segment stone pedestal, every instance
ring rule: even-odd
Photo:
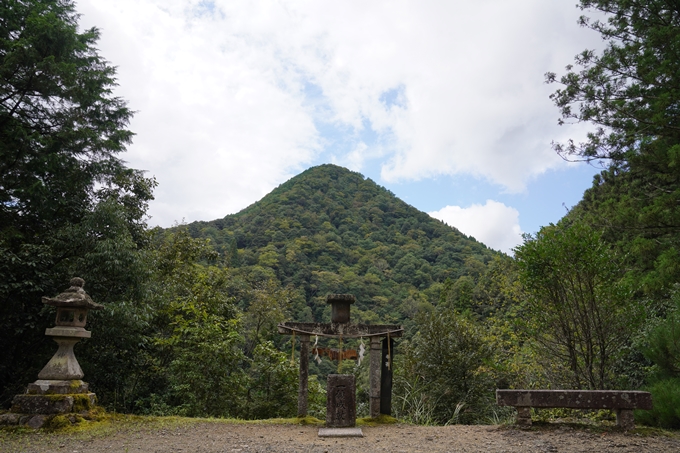
[[[54,340],[59,346],[58,350],[38,375],[39,380],[78,380],[83,378],[84,374],[74,354],[73,348],[78,341],[83,338],[90,338],[91,333],[82,328],[69,327],[63,328],[56,328],[46,329],[46,335],[52,336]]]
[[[56,414],[77,413],[81,415],[85,415],[96,405],[96,397],[94,393],[84,393],[80,394],[60,394],[38,395],[25,394],[23,395],[15,395],[12,402],[12,412],[24,414],[43,414],[47,415]]]
[[[516,424],[521,427],[530,427],[532,424],[531,411],[531,407],[517,407]]]
[[[635,425],[634,415],[634,411],[629,409],[616,409],[616,414],[617,426],[626,430],[634,429]]]
[[[26,394],[17,395],[13,398],[10,412],[0,416],[0,424],[25,424],[36,429],[41,427],[55,416],[62,415],[66,416],[72,423],[77,421],[77,416],[88,418],[91,410],[96,406],[96,395],[88,391],[88,384],[80,380],[38,380],[28,386]]]
[[[327,428],[337,428],[354,427],[356,423],[355,377],[352,375],[344,375],[330,374],[327,379],[327,401],[326,424]]]
[[[57,394],[73,394],[88,393],[89,385],[81,380],[45,380],[39,379],[33,383],[29,384],[26,393],[32,395]]]

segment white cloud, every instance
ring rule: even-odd
[[[497,201],[487,200],[485,205],[474,204],[466,208],[455,206],[446,206],[438,211],[430,212],[429,215],[444,222],[449,225],[455,227],[463,233],[474,238],[492,248],[510,254],[512,253],[512,248],[522,243],[522,233],[519,223],[519,212],[515,209]]]
[[[101,28],[100,53],[119,68],[119,93],[137,113],[130,128],[138,134],[126,157],[132,167],[146,169],[161,183],[150,209],[154,222],[166,226],[177,220],[213,219],[245,207],[312,162],[335,161],[359,170],[369,160],[380,161],[385,181],[423,178],[440,174],[471,174],[499,184],[509,191],[522,191],[529,179],[561,164],[548,145],[566,132],[555,127],[557,111],[546,97],[554,88],[543,84],[543,72],[562,69],[581,49],[592,46],[592,36],[574,24],[579,12],[569,1],[522,0],[438,1],[349,1],[293,0],[251,2],[228,0],[80,0],[81,24]],[[322,124],[335,129],[335,136],[323,128]]]
[[[214,219],[243,208],[304,167],[319,150],[318,135],[313,120],[296,91],[280,87],[289,76],[283,64],[265,47],[252,52],[247,38],[236,33],[224,33],[223,26],[229,24],[211,17],[187,18],[183,2],[120,2],[81,3],[80,11],[103,31],[102,54],[119,67],[119,94],[130,101],[131,108],[138,111],[130,127],[137,135],[125,158],[133,167],[146,169],[160,181],[155,193],[156,200],[151,206],[152,222],[167,226],[176,220]]]

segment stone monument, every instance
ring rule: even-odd
[[[354,375],[350,375],[330,374],[327,379],[327,399],[326,426],[330,428],[341,428],[354,427],[356,423],[356,392],[355,379]]]
[[[77,277],[70,280],[70,288],[53,298],[43,297],[42,303],[57,307],[55,327],[46,329],[45,335],[52,337],[58,345],[58,350],[38,375],[38,380],[28,385],[26,394],[18,395],[13,398],[11,412],[0,416],[0,423],[13,424],[26,424],[34,428],[39,428],[54,415],[68,415],[71,422],[77,421],[76,415],[86,415],[95,404],[96,398],[94,393],[89,392],[88,384],[82,381],[84,374],[74,354],[74,345],[83,338],[90,338],[92,332],[85,330],[88,311],[92,309],[102,309],[102,305],[93,302],[83,289],[85,281]]]

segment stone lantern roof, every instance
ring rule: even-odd
[[[82,278],[76,277],[70,280],[70,287],[66,290],[54,298],[42,297],[42,302],[45,304],[60,307],[72,308],[103,309],[103,305],[93,302],[89,295],[84,291],[83,287],[85,282]]]

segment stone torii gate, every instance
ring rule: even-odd
[[[309,352],[310,336],[315,335],[334,338],[370,338],[370,347],[369,352],[370,366],[369,373],[370,389],[369,393],[370,401],[370,417],[377,417],[384,411],[389,413],[389,403],[381,410],[381,367],[383,367],[381,339],[386,337],[390,343],[392,338],[401,337],[403,333],[403,327],[398,325],[381,325],[351,324],[350,319],[350,305],[355,302],[355,296],[348,294],[331,294],[327,296],[327,302],[332,306],[331,323],[318,323],[286,322],[278,324],[278,333],[285,335],[298,335],[300,340],[300,354],[298,404],[298,417],[303,417],[307,415]],[[388,383],[389,391],[391,397],[391,382]]]

